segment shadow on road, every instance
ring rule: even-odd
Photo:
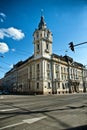
[[[72,128],[66,129],[64,130],[87,130],[87,125],[83,125],[85,126],[80,126]]]
[[[2,112],[4,111],[0,112],[0,115],[7,114],[18,114],[16,115],[21,114],[35,114],[48,112],[55,111],[63,111],[75,109],[82,109],[87,107],[87,105],[75,106],[67,106],[63,108],[57,108],[53,109],[55,108],[51,109],[47,109],[49,108],[49,104],[47,108],[44,108],[40,110],[41,109],[35,110],[30,110],[26,108],[20,107],[13,104],[15,103],[11,103],[7,102],[9,103],[3,103],[4,105],[8,105],[13,108],[17,108],[19,110],[17,110],[13,112],[14,111]]]
[[[7,117],[4,117],[0,118],[1,122],[2,121],[5,119],[13,117],[20,115],[36,114],[40,114],[39,113],[44,115],[50,118],[52,121],[56,122],[65,128],[69,128],[70,129],[64,129],[67,130],[87,130],[87,125],[83,126],[79,126],[74,128],[71,128],[72,127],[68,124],[64,122],[59,119],[56,118],[49,113],[49,112],[56,111],[63,111],[75,109],[82,109],[87,107],[86,105],[76,106],[67,106],[63,108],[48,109],[49,107],[48,105],[48,108],[44,108],[40,110],[41,109],[35,110],[30,110],[27,108],[25,108],[14,105],[14,103],[6,102],[7,103],[3,103],[1,104],[8,105],[13,108],[19,108],[15,111],[10,111],[6,112],[8,111],[2,112],[4,111],[0,112],[0,115],[4,115]]]

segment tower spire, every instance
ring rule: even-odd
[[[41,9],[41,19],[39,24],[38,27],[39,31],[41,29],[45,29],[46,28],[46,24],[44,20],[43,11],[43,9]]]

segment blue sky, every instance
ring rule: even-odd
[[[63,55],[64,56],[67,52],[67,55],[71,56],[74,60],[75,61],[79,62],[85,65],[87,65],[87,44],[79,46],[75,48],[75,53],[70,50],[68,44],[68,43],[72,41],[76,44],[81,43],[87,41],[87,0],[0,0],[0,78],[3,77],[6,72],[11,69],[12,65],[17,63],[17,62],[21,60],[25,60],[32,55],[34,50],[33,39],[33,33],[34,31],[38,26],[40,20],[41,14],[41,9],[45,10],[43,12],[47,26],[52,32],[53,34],[53,53],[55,53],[59,55]],[[67,50],[68,52],[65,51]]]

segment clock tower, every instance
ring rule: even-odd
[[[44,16],[41,16],[41,17],[38,27],[34,32],[33,34],[34,40],[33,39],[34,47],[34,58],[37,59],[43,57],[51,59],[49,58],[51,58],[52,50],[52,34],[50,30],[48,29],[44,20]]]

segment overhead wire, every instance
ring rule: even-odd
[[[0,62],[5,64],[6,65],[10,67],[7,69],[7,67],[4,67],[4,69],[1,65],[0,67],[0,71],[4,73],[6,73],[7,70],[8,71],[10,69],[12,68],[10,68],[11,64],[5,61],[3,61],[4,60],[4,57],[2,54],[1,57],[2,59],[3,57],[3,60],[1,60],[0,61]],[[31,53],[29,52],[24,50],[18,49],[16,50],[18,51],[12,51],[12,49],[9,49],[13,52],[17,52],[13,54],[17,55],[26,56],[27,56],[27,54]],[[22,59],[24,58],[22,57],[21,57]],[[12,56],[12,55],[11,54],[11,56]],[[9,59],[9,58],[8,57],[8,59]],[[5,71],[5,70],[6,70],[6,71]]]

